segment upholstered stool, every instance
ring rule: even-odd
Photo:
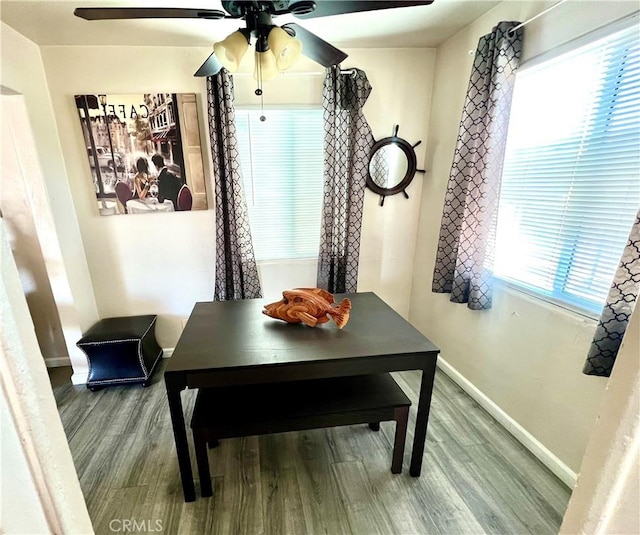
[[[148,386],[152,374],[163,353],[155,338],[156,315],[107,318],[99,321],[75,344],[86,353],[89,364],[89,372],[87,388],[94,390],[107,386],[137,383]]]

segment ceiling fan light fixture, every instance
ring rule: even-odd
[[[268,50],[264,52],[255,51],[255,56],[254,79],[259,81],[259,82],[272,80],[278,76],[279,72],[277,66],[275,57],[271,50]]]
[[[274,26],[270,31],[268,35],[268,45],[275,58],[278,71],[284,71],[292,67],[299,59],[302,52],[302,45],[301,41],[293,37],[280,27]]]
[[[213,48],[216,56],[222,64],[229,72],[233,73],[237,72],[240,63],[248,48],[249,40],[242,30],[237,30],[228,36],[222,41],[214,44]]]

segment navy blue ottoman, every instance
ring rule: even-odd
[[[94,390],[107,386],[137,383],[148,386],[152,374],[163,353],[155,338],[156,314],[139,316],[108,318],[101,320],[92,327],[76,344],[86,354],[89,364],[89,372],[87,388]]]

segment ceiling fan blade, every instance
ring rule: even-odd
[[[406,7],[427,5],[431,4],[435,0],[317,0],[315,10],[310,13],[298,16],[302,19],[314,18],[335,15],[367,11],[371,11],[402,7]]]
[[[196,72],[194,75],[196,77],[203,77],[216,75],[220,71],[223,66],[217,58],[213,52]]]
[[[211,19],[215,20],[225,18],[234,18],[219,10],[178,8],[128,8],[112,7],[110,8],[77,8],[73,11],[75,16],[88,20],[138,19],[153,18],[190,18]]]
[[[283,28],[287,28],[291,30],[295,33],[295,37],[299,39],[302,43],[302,53],[309,58],[325,67],[329,67],[340,63],[349,56],[348,55],[309,31],[297,24],[290,23],[283,26]]]

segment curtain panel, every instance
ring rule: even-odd
[[[243,190],[235,122],[234,94],[233,79],[226,69],[222,69],[218,74],[207,78],[208,117],[214,176],[215,215],[216,221],[216,254],[214,300],[228,300],[247,299],[261,297],[261,290],[252,242],[247,208]]]
[[[636,305],[640,291],[640,210],[639,210],[623,253],[598,324],[583,370],[583,374],[609,377],[611,373],[630,318]]]
[[[519,65],[522,47],[522,29],[511,31],[519,22],[500,22],[490,33],[479,40],[462,115],[456,147],[445,198],[432,285],[432,292],[451,294],[450,301],[458,303],[468,303],[469,309],[480,310],[490,308],[492,303],[492,274],[499,195],[510,110],[516,71]]]
[[[373,134],[363,114],[363,107],[372,89],[364,72],[354,68],[354,74],[341,74],[338,66],[328,70],[323,86],[324,148],[325,152],[324,171],[324,190],[320,248],[317,278],[317,286],[333,293],[356,292],[364,196],[369,157],[374,141]]]

